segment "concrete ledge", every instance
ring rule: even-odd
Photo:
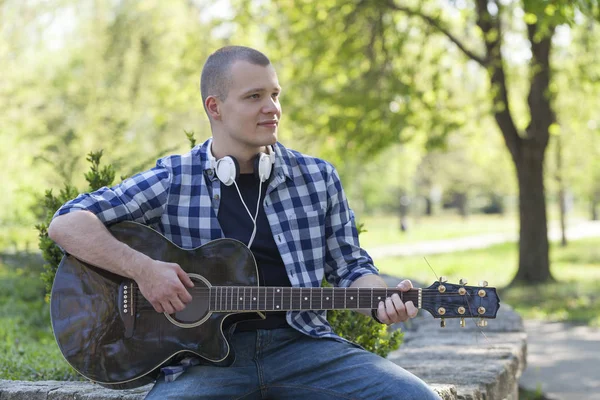
[[[474,400],[518,400],[518,380],[525,368],[526,346],[526,337],[521,319],[513,310],[503,304],[498,312],[497,319],[490,321],[488,327],[480,329],[475,324],[475,320],[468,320],[467,328],[460,328],[457,320],[447,320],[447,328],[439,328],[439,320],[435,320],[427,313],[412,320],[410,325],[401,327],[405,333],[403,347],[389,355],[390,359],[423,379],[445,400],[463,399]],[[39,381],[35,382],[0,380],[0,400],[110,400],[114,399],[141,400],[152,386],[147,386],[130,390],[116,391],[86,382]]]
[[[458,399],[517,400],[519,379],[526,366],[526,338],[521,317],[503,303],[495,320],[490,320],[488,327],[478,328],[474,320],[466,320],[468,326],[460,329],[458,320],[451,319],[446,320],[446,328],[440,328],[439,321],[428,314],[414,319],[410,326],[402,327],[405,333],[403,346],[398,350],[390,354],[388,358],[423,379],[435,389],[444,400]]]

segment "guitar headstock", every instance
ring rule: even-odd
[[[483,326],[488,325],[486,319],[491,319],[495,318],[498,310],[500,301],[495,288],[487,286],[487,282],[480,282],[480,286],[467,286],[467,282],[461,279],[459,284],[447,283],[443,277],[429,287],[422,290],[422,300],[421,307],[429,312],[433,317],[442,319],[442,327],[445,326],[444,318],[461,318],[461,326],[465,326],[464,318],[480,318],[478,325]]]

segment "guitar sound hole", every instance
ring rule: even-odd
[[[186,305],[186,307],[181,311],[170,315],[176,321],[183,324],[193,324],[203,319],[208,314],[209,304],[208,292],[204,290],[200,290],[208,287],[206,282],[201,277],[194,274],[189,274],[195,286],[192,288],[188,288],[188,292],[192,295],[192,301]]]

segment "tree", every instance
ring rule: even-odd
[[[327,142],[338,143],[336,150],[343,150],[342,154],[361,152],[368,154],[411,137],[410,124],[427,133],[430,146],[438,146],[468,118],[478,113],[487,105],[502,136],[515,168],[518,185],[520,230],[518,271],[513,282],[538,283],[553,280],[549,266],[544,161],[551,134],[559,129],[553,104],[556,94],[552,82],[551,56],[555,29],[562,24],[573,24],[575,12],[579,12],[591,19],[599,16],[599,7],[596,1],[531,0],[517,1],[475,0],[464,2],[375,0],[341,1],[332,0],[316,3],[309,1],[273,2],[267,11],[277,13],[279,24],[270,26],[269,37],[297,67],[293,71],[294,81],[303,76],[301,68],[306,69],[316,87],[311,97],[315,107],[295,108],[292,117],[315,131],[346,132],[333,135]],[[452,77],[457,67],[464,71],[463,75],[483,73],[487,82],[485,99],[474,87],[468,108],[454,97],[458,83]],[[508,33],[525,43],[530,50],[528,66],[520,71],[506,55],[511,53]],[[464,57],[460,65],[448,65],[447,53],[458,52]],[[265,9],[254,9],[245,2],[241,14],[267,15]],[[520,93],[520,87],[527,87],[527,93]],[[476,73],[472,65],[480,66]],[[440,37],[446,40],[440,45]]]

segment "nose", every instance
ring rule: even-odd
[[[271,114],[278,115],[278,117],[281,113],[281,107],[279,102],[277,98],[275,98],[269,97],[263,107],[262,112],[266,114]]]

